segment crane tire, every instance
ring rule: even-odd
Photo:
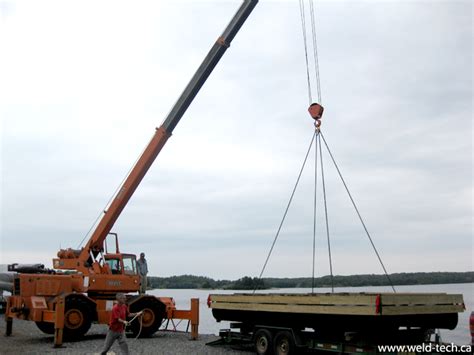
[[[37,326],[43,333],[48,334],[54,334],[55,331],[54,324],[55,323],[40,321],[36,322],[35,322]]]
[[[91,326],[92,320],[92,313],[88,303],[83,299],[79,297],[68,297],[65,302],[64,325],[63,335],[66,340],[74,340],[83,336],[87,333]]]
[[[165,316],[166,309],[164,304],[156,298],[147,297],[140,300],[130,305],[130,312],[134,313],[136,312],[143,311],[143,315],[132,322],[129,329],[135,337],[139,335],[141,337],[149,337],[153,335],[160,327],[162,323]],[[141,330],[140,327],[140,321],[141,323]]]

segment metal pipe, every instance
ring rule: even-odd
[[[13,290],[13,283],[2,281],[0,281],[0,291],[7,291],[12,292]]]
[[[3,273],[0,273],[0,281],[3,282],[8,282],[13,283],[14,281],[14,276],[15,274],[10,272],[11,273],[7,272]]]

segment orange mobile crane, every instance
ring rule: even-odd
[[[114,298],[117,293],[133,293],[139,291],[140,279],[137,273],[136,256],[120,252],[117,234],[111,232],[112,227],[181,118],[259,0],[244,0],[242,4],[222,34],[211,49],[161,126],[157,130],[146,148],[122,185],[85,246],[79,250],[70,249],[61,249],[53,261],[54,270],[26,267],[16,264],[10,265],[8,270],[17,272],[14,278],[12,295],[8,297],[5,317],[6,323],[6,336],[11,335],[14,318],[34,321],[42,332],[54,335],[54,344],[59,347],[62,343],[63,335],[67,339],[80,337],[88,331],[92,322],[106,324],[109,320]],[[191,324],[192,338],[197,338],[199,319],[199,299],[191,299],[191,309],[186,311],[177,310],[172,298],[147,295],[128,294],[127,301],[131,312],[143,311],[142,324],[132,322],[132,333],[148,336],[156,332],[164,319],[188,319]],[[106,247],[106,238],[111,234],[115,237],[115,252],[109,252]]]

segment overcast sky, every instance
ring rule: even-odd
[[[4,1],[0,1],[1,227],[0,263],[40,262],[50,267],[59,247],[77,247],[158,126],[165,117],[214,42],[240,5],[240,1]],[[389,272],[444,271],[473,271],[472,172],[472,1],[315,1],[322,96],[324,108],[323,131]],[[146,253],[152,276],[191,274],[231,279],[258,275],[278,227],[313,132],[313,123],[307,112],[308,101],[304,55],[298,1],[260,1],[171,137],[112,230],[119,233],[122,252]],[[383,272],[326,153],[324,157],[328,198],[328,212],[335,275]],[[283,277],[311,276],[314,158],[312,154],[264,276]],[[329,273],[323,215],[319,213],[315,272],[321,276]]]

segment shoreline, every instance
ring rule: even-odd
[[[250,292],[254,289],[237,289],[203,288],[147,288],[147,292],[157,290],[185,290],[212,291],[248,291]],[[469,285],[474,284],[474,281],[470,282],[455,282],[439,284],[440,283],[422,284],[395,284],[394,287],[405,286],[427,286],[450,285]],[[263,289],[257,289],[257,291],[267,291],[285,289],[283,290],[296,289],[309,289],[312,287],[270,287]],[[334,289],[339,289],[371,287],[390,287],[390,285],[375,285],[353,286],[336,286],[335,284]],[[331,288],[330,284],[329,286],[315,287],[315,289],[319,289],[323,288],[327,289]],[[347,292],[346,290],[341,292]],[[326,292],[320,292],[323,293],[328,293]]]

